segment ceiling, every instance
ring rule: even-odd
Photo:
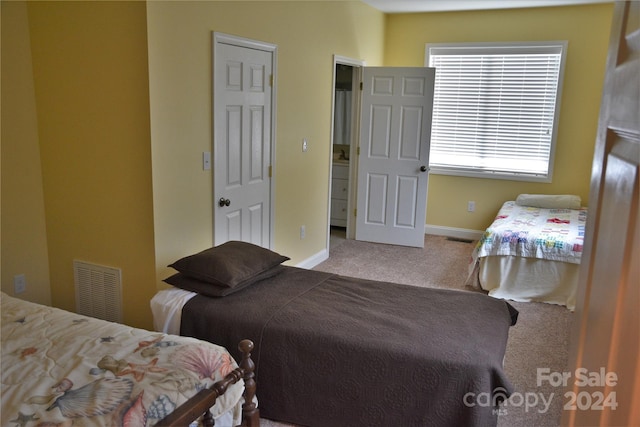
[[[379,10],[386,13],[436,12],[450,11],[500,9],[557,6],[602,3],[608,3],[614,0],[502,0],[362,0],[362,1]]]

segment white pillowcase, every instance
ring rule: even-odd
[[[551,209],[581,209],[581,198],[576,195],[554,195],[532,194],[520,194],[516,200],[516,204],[523,206],[537,207]]]

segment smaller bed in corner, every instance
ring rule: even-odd
[[[469,269],[470,273],[469,282],[476,282],[493,297],[524,302],[541,302],[563,305],[573,311],[575,308],[579,267],[584,241],[585,226],[587,217],[587,208],[581,206],[581,198],[573,195],[546,195],[522,194],[514,201],[506,201],[499,210],[493,223],[488,227],[472,253]]]

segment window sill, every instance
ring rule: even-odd
[[[431,166],[429,170],[429,174],[456,176],[487,179],[493,179],[517,181],[547,183],[552,183],[552,176],[550,172],[547,176],[542,175],[538,175],[522,173],[516,173],[492,171],[478,171],[444,168]]]

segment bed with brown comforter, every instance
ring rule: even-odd
[[[268,274],[241,290],[222,297],[196,295],[185,304],[182,311],[181,334],[229,346],[244,338],[253,339],[261,417],[310,426],[488,426],[497,424],[497,407],[486,404],[487,400],[498,403],[513,391],[503,369],[503,361],[510,327],[516,322],[518,312],[507,303],[479,293],[425,288],[346,277],[328,273],[278,265]]]

